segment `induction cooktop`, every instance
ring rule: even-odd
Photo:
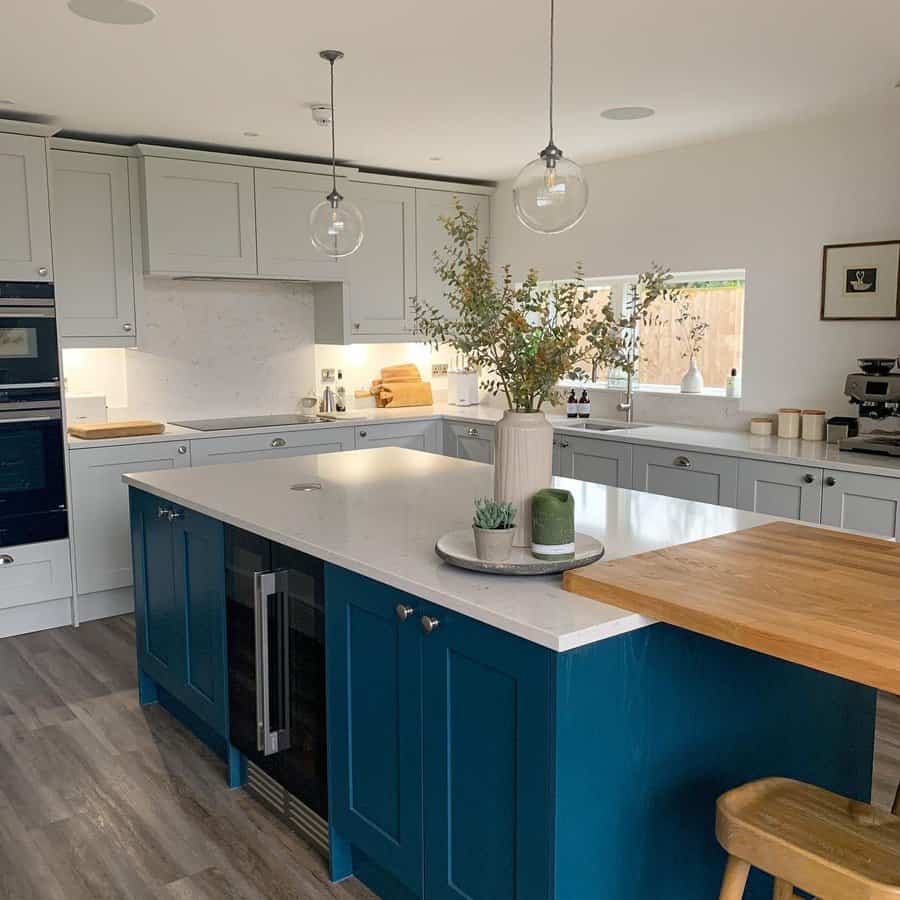
[[[312,415],[285,414],[279,415],[250,416],[173,422],[169,424],[197,431],[205,432],[240,429],[318,424],[335,420],[324,416]]]

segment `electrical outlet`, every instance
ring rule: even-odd
[[[432,377],[443,377],[447,376],[448,372],[448,364],[445,363],[441,364],[432,364],[431,371]]]
[[[323,368],[321,371],[321,382],[333,382],[335,379],[335,369],[331,368]]]

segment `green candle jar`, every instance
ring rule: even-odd
[[[532,518],[532,540],[531,551],[534,558],[550,561],[574,559],[575,551],[574,496],[567,490],[549,488],[538,491],[533,497],[531,502]]]

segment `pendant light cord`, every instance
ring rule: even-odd
[[[331,133],[332,165],[333,191],[336,192],[336,160],[335,127],[334,85],[334,69],[335,59],[330,59],[330,94],[331,116]]]
[[[554,133],[554,49],[555,27],[555,0],[550,0],[550,43],[549,66],[549,128],[550,144],[553,145]]]

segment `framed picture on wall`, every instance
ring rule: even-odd
[[[828,245],[824,247],[823,256],[821,320],[900,320],[900,240],[894,241]]]

